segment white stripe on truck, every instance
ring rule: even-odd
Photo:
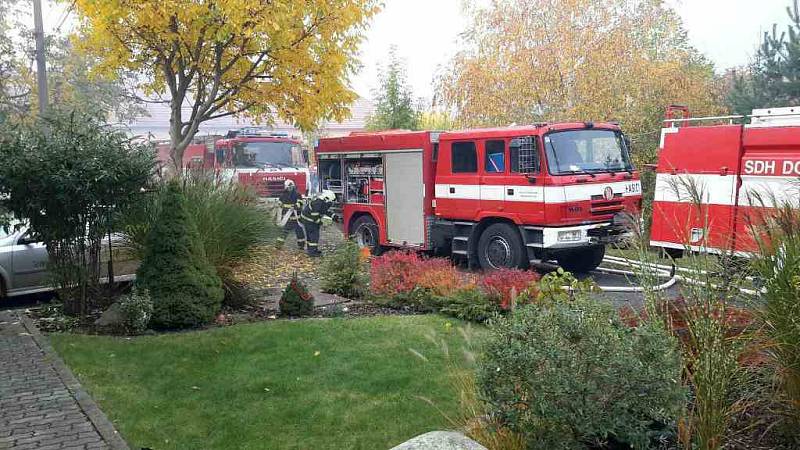
[[[611,187],[614,193],[626,196],[641,195],[641,181],[625,181],[620,182],[580,184],[561,186],[504,185],[443,184],[435,184],[435,196],[439,199],[466,199],[473,200],[560,203],[589,200],[594,195],[602,195],[607,187]],[[513,194],[508,194],[509,189],[513,190]]]

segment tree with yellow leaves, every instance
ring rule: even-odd
[[[81,43],[84,49],[100,58],[99,72],[107,74],[127,70],[138,72],[142,81],[139,87],[148,95],[169,96],[171,157],[176,170],[180,167],[184,150],[191,142],[201,123],[212,119],[246,112],[252,118],[269,123],[278,117],[291,122],[303,129],[312,129],[320,119],[343,119],[356,95],[347,86],[348,77],[356,66],[355,57],[367,20],[378,11],[378,0],[287,0],[281,1],[229,0],[75,0],[75,7],[80,16],[82,31],[86,37]],[[182,106],[190,108],[189,116],[183,117]]]
[[[474,1],[468,8],[472,23],[465,34],[466,46],[449,63],[439,80],[439,102],[454,113],[460,126],[491,126],[562,120],[617,120],[633,139],[634,155],[638,162],[653,162],[665,106],[675,103],[686,104],[696,113],[719,114],[721,101],[713,68],[688,42],[679,17],[660,0],[494,0],[487,5]]]

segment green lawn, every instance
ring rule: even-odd
[[[63,334],[51,335],[51,342],[133,448],[208,448],[386,449],[418,434],[449,426],[438,410],[418,398],[424,395],[445,411],[453,411],[457,401],[448,380],[448,363],[442,351],[425,337],[433,331],[446,339],[452,351],[464,344],[458,333],[446,323],[453,321],[436,315],[347,319],[281,321],[235,326],[204,331],[133,338],[121,338]],[[410,348],[428,357],[428,363],[411,353]]]

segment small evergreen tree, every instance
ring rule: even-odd
[[[347,240],[323,260],[322,289],[325,292],[353,299],[360,298],[367,293],[369,279],[364,262],[362,260],[359,246],[351,240]]]
[[[304,284],[300,281],[295,273],[287,286],[283,292],[279,304],[281,315],[288,316],[299,317],[308,315],[313,312],[314,303],[314,299]]]
[[[749,114],[753,108],[784,106],[800,106],[800,6],[797,0],[793,0],[792,5],[787,7],[787,12],[791,22],[786,31],[779,33],[774,23],[771,32],[766,32],[754,60],[743,74],[735,77],[732,88],[728,95],[728,103],[732,110],[740,114]]]
[[[213,266],[208,262],[195,225],[188,214],[184,195],[176,182],[171,182],[163,192],[158,219],[150,230],[146,242],[144,258],[137,274],[137,282],[141,288],[149,290],[154,308],[151,325],[157,328],[180,328],[193,327],[210,322],[219,310],[224,294],[220,280]]]
[[[396,54],[396,50],[393,46],[389,53],[389,60],[384,73],[379,76],[380,82],[380,87],[375,93],[376,111],[368,118],[367,128],[374,131],[392,129],[401,129],[416,130],[419,126],[419,114],[413,103],[413,94],[406,80],[406,67]]]

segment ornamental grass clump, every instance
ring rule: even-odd
[[[284,290],[280,299],[279,305],[281,316],[297,317],[308,316],[313,312],[314,306],[314,298],[305,285],[297,276],[296,272]]]
[[[752,196],[751,203],[759,206],[763,212],[767,206],[774,206],[768,216],[755,217],[751,227],[760,251],[758,257],[753,260],[754,269],[764,283],[756,310],[756,314],[764,325],[763,331],[767,339],[766,352],[773,374],[778,413],[786,422],[783,428],[794,431],[794,444],[800,446],[800,439],[797,432],[800,427],[800,202],[791,199],[800,199],[800,180],[797,185],[790,188],[788,200],[780,201],[774,196]]]
[[[199,326],[211,322],[220,309],[224,294],[221,281],[216,271],[207,259],[196,228],[186,208],[186,199],[177,182],[170,182],[164,191],[159,209],[160,213],[148,233],[141,266],[137,272],[137,287],[148,291],[153,301],[153,315],[150,324],[156,328],[185,328]]]

